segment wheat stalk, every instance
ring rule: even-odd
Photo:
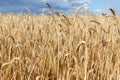
[[[52,8],[50,4],[47,2],[46,3],[46,4],[50,10]]]
[[[115,14],[116,16],[115,12],[112,8],[109,9],[115,17]]]
[[[87,45],[85,41],[81,41],[78,45],[77,49],[75,50],[78,51],[80,46],[84,45],[85,47],[85,61],[84,65],[85,69],[85,75],[84,80],[87,80],[87,72],[88,64],[88,60],[89,56],[87,50],[88,52],[87,47]]]
[[[13,36],[9,35],[8,37],[9,39],[10,37],[15,45],[15,40]]]
[[[75,21],[76,20],[80,10],[82,9],[86,9],[85,8],[84,6],[81,6],[77,8],[75,14],[74,23]]]
[[[100,25],[101,23],[97,21],[93,20],[91,20],[89,21],[97,24]]]

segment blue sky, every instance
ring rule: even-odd
[[[76,11],[75,10],[75,9],[80,6],[82,5],[86,7],[86,9],[88,9],[94,13],[98,14],[102,12],[106,13],[110,13],[110,11],[108,9],[112,7],[116,12],[118,14],[120,14],[120,0],[0,0],[0,13],[18,13],[22,12],[22,13],[26,12],[25,8],[29,8],[30,9],[32,13],[38,14],[42,12],[45,13],[50,11],[46,5],[45,4],[47,1],[52,7],[52,11],[64,12],[65,13],[70,14]]]

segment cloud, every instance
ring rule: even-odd
[[[10,1],[6,0],[0,0],[0,12],[5,13],[20,13],[22,10],[24,11],[22,12],[26,11],[22,9],[24,9],[27,7],[28,8],[34,13],[36,13],[39,8],[43,9],[41,8],[45,7],[45,5],[43,1],[38,1],[32,0],[26,1],[28,0],[8,0]]]
[[[85,6],[87,10],[89,8],[88,5],[90,4],[90,0],[53,0],[49,1],[51,0],[45,0],[47,1],[52,5],[53,9],[53,10],[62,11],[66,13],[67,11],[67,13],[72,12],[72,13],[75,12],[75,9],[80,6]]]
[[[88,7],[88,5],[89,5],[91,1],[89,0],[0,0],[0,12],[5,13],[9,12],[8,13],[14,12],[12,13],[19,13],[26,7],[30,9],[33,13],[40,13],[44,10],[49,11],[48,7],[45,5],[45,2],[47,2],[52,6],[52,10],[54,11],[63,12],[65,13],[74,12],[76,8],[82,5],[86,7]],[[73,3],[74,5],[74,6],[72,5]]]
[[[99,9],[96,9],[95,12],[97,12],[101,13],[103,11]]]
[[[93,11],[91,12],[97,15],[101,14],[103,11],[100,9],[95,9],[90,11]]]

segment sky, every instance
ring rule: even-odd
[[[115,13],[120,14],[120,0],[0,0],[0,13],[4,13],[2,14],[7,13],[27,13],[27,9],[31,9],[29,10],[34,14],[47,13],[52,11],[56,12],[55,11],[64,13],[69,14],[73,14],[75,11],[77,7],[82,6],[83,6],[91,12],[97,14],[101,14],[102,12],[104,13],[108,13],[109,15],[110,11],[107,9],[112,8],[117,12]],[[46,4],[47,1],[51,6],[53,8],[50,10]]]

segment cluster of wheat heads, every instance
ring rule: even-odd
[[[48,16],[44,15],[37,16],[33,15],[24,15],[20,14],[16,15],[11,14],[5,15],[0,15],[0,79],[3,80],[119,80],[120,78],[120,27],[119,29],[120,23],[120,18],[119,16],[115,16],[115,12],[111,9],[110,9],[113,14],[114,15],[107,15],[95,16],[88,14],[86,14],[82,16],[78,15],[79,10],[83,8],[81,7],[79,8],[78,8],[75,15],[71,16],[67,16],[62,14],[58,14],[58,16],[54,16],[52,15]],[[51,9],[50,5],[49,6]]]

